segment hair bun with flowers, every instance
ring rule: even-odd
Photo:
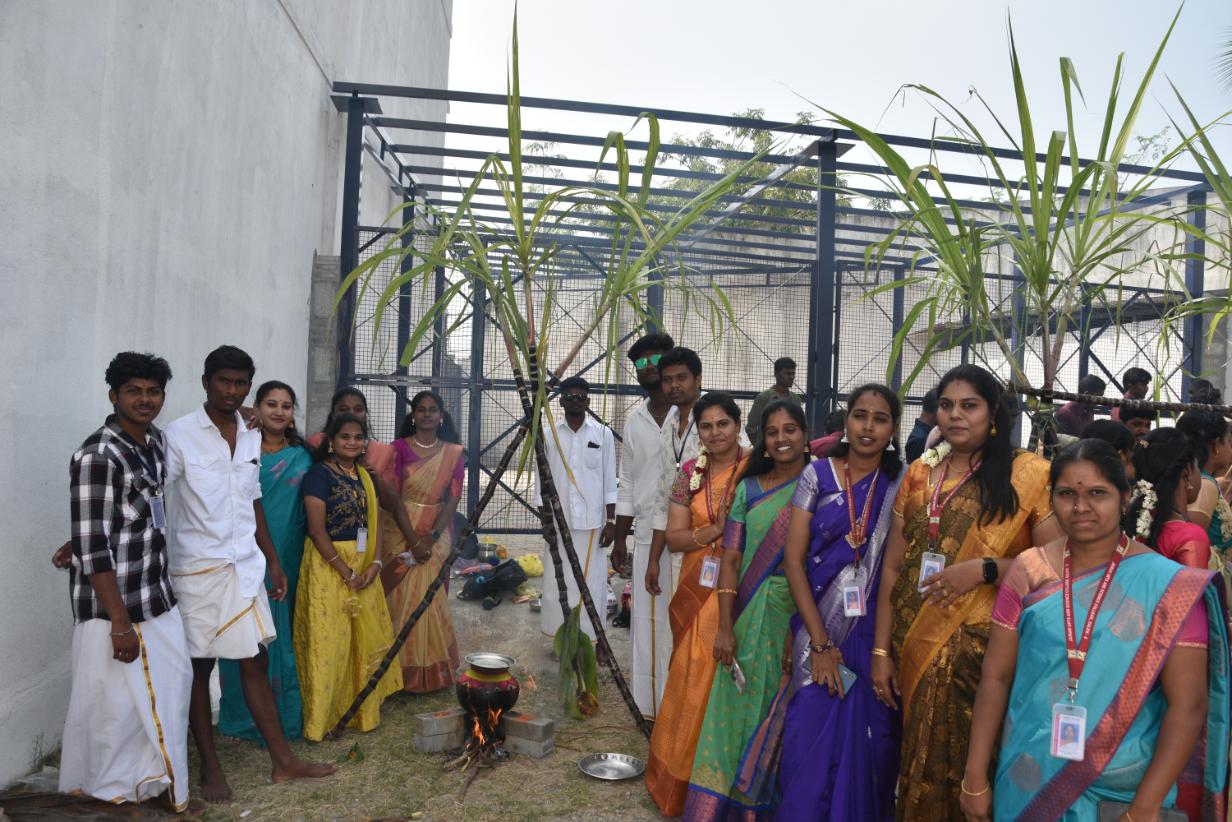
[[[1159,502],[1153,484],[1146,480],[1140,480],[1134,485],[1133,498],[1140,498],[1142,501],[1137,518],[1135,531],[1137,536],[1146,538],[1150,533],[1154,511]]]

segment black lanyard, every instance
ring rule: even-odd
[[[689,435],[695,424],[696,420],[691,420],[682,437],[679,449],[677,449],[674,442],[672,446],[675,459],[675,464],[677,469],[681,468],[683,454],[687,447]],[[674,422],[672,432],[674,438],[676,429]]]
[[[161,479],[159,467],[159,459],[157,453],[153,444],[149,444],[143,448],[139,446],[136,447],[137,456],[147,477],[157,490],[161,488]],[[149,452],[150,461],[147,461],[147,452]]]

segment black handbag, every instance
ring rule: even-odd
[[[503,592],[514,590],[527,580],[527,576],[516,560],[510,559],[493,566],[492,570],[469,575],[458,595],[460,599],[470,601],[482,599],[489,596],[495,596]]]

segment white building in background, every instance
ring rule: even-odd
[[[120,350],[152,351],[169,359],[174,373],[161,425],[201,402],[200,371],[205,354],[222,342],[242,346],[254,356],[260,380],[277,377],[300,389],[308,380],[309,295],[314,254],[337,255],[344,121],[329,99],[335,79],[446,88],[453,0],[262,0],[146,3],[133,0],[6,0],[0,6],[0,302],[0,424],[0,569],[0,787],[19,777],[59,743],[68,696],[71,625],[66,576],[50,567],[49,553],[69,535],[67,460],[109,411],[103,374],[109,359]],[[362,223],[380,223],[393,204],[375,172],[366,169]],[[445,103],[404,101],[387,115],[442,120]]]

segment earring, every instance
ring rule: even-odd
[[[887,446],[886,450],[891,453],[896,452],[897,449],[894,442],[892,440]]]
[[[845,432],[840,440],[840,442],[845,444],[850,442],[849,441],[849,440],[846,433]]]
[[[811,450],[808,445],[807,442],[805,446],[803,449],[802,453],[807,456],[811,454]]]
[[[997,428],[995,423],[993,423],[991,427],[990,434],[990,436],[994,437],[997,436]]]
[[[770,457],[770,453],[769,455],[768,450],[763,451],[763,457],[769,458]]]

